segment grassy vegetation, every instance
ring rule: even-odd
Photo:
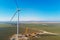
[[[60,23],[54,24],[50,24],[52,23],[44,25],[40,24],[20,24],[19,32],[22,33],[26,32],[25,31],[25,27],[29,27],[29,29],[33,29],[29,31],[43,30],[50,31],[48,32],[60,33]],[[9,40],[9,36],[10,37],[14,34],[16,33],[16,25],[12,24],[0,24],[0,40]],[[30,40],[60,40],[60,36],[43,36],[39,38],[30,38]]]

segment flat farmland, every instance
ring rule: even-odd
[[[34,31],[44,30],[50,32],[56,33],[60,34],[60,23],[42,23],[38,24],[30,23],[29,24],[25,23],[21,23],[19,26],[19,31],[20,33],[24,33],[25,32],[25,28],[28,27],[29,29],[29,31],[36,32]],[[9,40],[10,37],[14,34],[16,34],[16,24],[10,23],[11,24],[6,23],[2,23],[2,25],[0,22],[0,40]],[[30,38],[30,40],[60,40],[60,35],[58,36],[43,36],[39,38]]]

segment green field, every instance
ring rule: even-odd
[[[35,24],[31,23],[29,24],[25,23],[27,24],[23,23],[25,24],[20,24],[19,31],[20,33],[24,33],[25,31],[25,27],[27,27],[31,30],[28,31],[36,32],[34,31],[45,30],[50,32],[59,33],[60,33],[60,23],[45,23],[46,25],[39,24]],[[16,33],[16,24],[9,24],[5,23],[7,24],[3,23],[1,24],[0,22],[0,40],[9,40],[9,39],[12,35]],[[30,40],[60,40],[60,36],[43,36],[39,38],[30,38]],[[44,23],[43,22],[43,24],[44,24]]]

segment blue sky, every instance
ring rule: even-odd
[[[21,10],[20,13],[20,21],[60,21],[60,0],[17,0],[18,5]],[[0,21],[9,21],[13,14],[15,13],[16,9],[16,5],[14,1],[15,0],[0,0]],[[17,16],[15,16],[13,20],[13,21],[16,20],[17,20]]]

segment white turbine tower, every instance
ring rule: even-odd
[[[18,40],[19,28],[19,14],[20,10],[18,6],[17,0],[14,0],[15,4],[16,4],[17,10],[12,17],[10,21],[12,21],[14,17],[16,14],[17,12],[17,40]]]

